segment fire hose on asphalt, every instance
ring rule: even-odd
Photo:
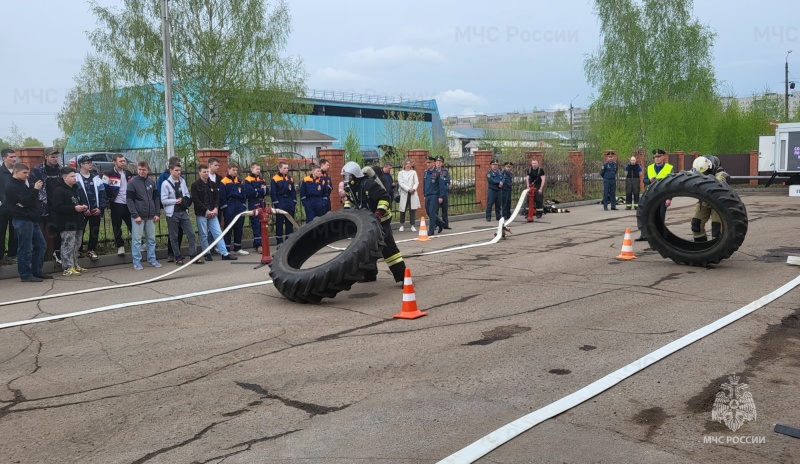
[[[0,306],[6,306],[23,303],[51,299],[66,296],[70,296],[100,291],[124,288],[152,283],[158,281],[165,279],[185,269],[191,264],[203,258],[204,255],[214,249],[217,244],[231,229],[236,222],[243,216],[253,216],[260,210],[249,210],[236,215],[232,221],[226,227],[222,232],[206,249],[196,253],[195,257],[182,266],[166,273],[146,280],[114,285],[74,291],[21,299],[3,302],[0,302]],[[272,213],[285,215],[293,224],[299,227],[292,216],[287,212],[283,210],[271,208]],[[0,329],[5,327],[0,324]]]

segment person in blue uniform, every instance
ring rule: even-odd
[[[224,193],[227,206],[224,213],[226,227],[231,224],[236,216],[246,210],[246,197],[244,193],[244,187],[240,177],[238,175],[238,165],[235,163],[229,163],[228,168],[228,173],[221,181],[224,188],[220,191]],[[245,218],[241,216],[224,237],[224,239],[227,249],[240,255],[246,255],[250,253],[242,249],[241,244]]]
[[[503,185],[504,174],[499,169],[499,162],[496,158],[491,161],[491,168],[487,173],[488,189],[486,215],[487,222],[491,222],[491,215],[492,207],[494,207],[496,219],[500,221],[501,215],[501,202],[502,194],[501,190]]]
[[[245,178],[243,184],[245,196],[247,200],[247,205],[249,210],[254,210],[261,207],[268,192],[267,184],[261,175],[261,167],[258,163],[254,162],[250,166],[250,172]],[[262,240],[260,219],[258,215],[253,215],[249,219],[253,234],[253,246],[257,254],[262,252]]]
[[[297,193],[293,179],[288,173],[289,168],[287,162],[279,162],[278,167],[278,172],[272,177],[270,191],[271,199],[274,207],[285,211],[294,217],[296,211]],[[275,223],[276,243],[280,245],[289,234],[293,233],[293,224],[282,214],[277,214]]]
[[[315,218],[323,215],[330,210],[329,205],[329,197],[333,187],[322,177],[321,167],[311,164],[311,174],[304,177],[300,187],[300,194],[301,202],[305,211],[306,219],[306,223],[312,222]]]
[[[507,222],[511,216],[511,205],[513,174],[512,169],[514,165],[512,162],[508,161],[504,163],[502,187],[502,215]]]
[[[443,229],[450,229],[448,212],[449,206],[449,192],[451,177],[448,169],[444,168],[444,157],[440,155],[435,158],[435,168],[439,173],[444,185],[444,190],[440,194],[442,201],[440,205],[440,216],[443,223]]]
[[[603,192],[602,203],[603,209],[607,211],[610,204],[612,210],[617,210],[616,199],[616,194],[618,166],[616,160],[616,155],[613,151],[606,154],[606,159],[600,170],[600,176],[603,180]]]
[[[424,184],[425,206],[429,219],[428,231],[427,232],[429,236],[434,235],[434,228],[438,228],[438,232],[441,233],[445,225],[441,218],[438,217],[438,210],[444,199],[440,195],[447,190],[439,170],[438,172],[434,166],[425,171],[424,176]],[[431,157],[428,161],[434,161]]]
[[[326,197],[325,208],[326,206],[326,212],[331,212],[331,206],[330,195],[333,190],[332,186],[333,186],[332,180],[329,173],[330,165],[329,160],[325,159],[321,159],[319,164],[321,171],[321,177],[326,184],[331,187]]]

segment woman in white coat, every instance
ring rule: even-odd
[[[415,220],[416,210],[420,208],[420,201],[417,192],[419,185],[419,180],[416,172],[412,168],[412,164],[410,160],[405,160],[403,170],[398,173],[398,184],[400,195],[400,202],[399,206],[400,216],[399,218],[400,224],[399,232],[403,232],[406,212],[407,208],[410,209],[410,222],[412,231],[416,231],[415,224]]]

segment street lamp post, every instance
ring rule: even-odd
[[[789,92],[788,69],[788,55],[794,50],[789,50],[786,55],[785,66],[785,121],[788,122],[789,118],[789,110],[788,112],[789,102],[788,100],[789,96]]]
[[[171,38],[168,9],[168,0],[161,0],[162,19],[163,61],[164,76],[165,108],[166,138],[167,158],[175,157],[174,140],[174,121],[173,112],[172,89],[171,52]]]
[[[569,110],[570,112],[570,140],[571,146],[573,149],[577,148],[575,142],[573,132],[573,102],[579,95],[578,93],[570,102]]]

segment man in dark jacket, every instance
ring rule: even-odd
[[[164,172],[159,175],[156,182],[156,189],[161,195],[163,183],[171,176],[171,170],[172,166],[181,166],[181,161],[179,157],[173,156],[168,159],[167,166]],[[182,227],[179,223],[177,227],[178,247],[177,251],[173,248],[171,240],[168,240],[167,244],[168,258],[168,262],[173,262],[177,256],[181,256],[180,248],[182,245],[182,240],[184,232]],[[168,224],[170,223],[168,219]]]
[[[142,231],[145,235],[148,261],[151,266],[158,268],[162,266],[156,259],[155,249],[156,243],[155,223],[159,222],[160,210],[160,197],[154,181],[148,178],[149,170],[147,161],[139,161],[137,165],[137,176],[133,177],[127,185],[126,194],[127,205],[132,221],[132,248],[133,266],[135,270],[143,270],[141,262],[142,257],[141,250]]]
[[[213,240],[220,238],[221,232],[219,221],[219,187],[217,183],[211,180],[209,166],[201,163],[198,168],[198,178],[191,186],[191,193],[202,250],[206,250],[209,246],[209,234]],[[216,247],[223,260],[237,260],[238,258],[229,254],[224,242],[221,238],[217,243]],[[210,252],[205,255],[205,261],[213,261]]]
[[[501,190],[502,194],[502,198],[501,202],[503,218],[507,221],[511,218],[512,191],[513,175],[512,171],[514,164],[510,161],[504,162],[504,168],[502,172],[503,176],[503,185]]]
[[[112,226],[117,254],[121,256],[125,254],[124,242],[122,234],[122,223],[125,223],[130,234],[132,231],[131,215],[127,207],[127,200],[126,196],[127,188],[127,184],[134,175],[126,169],[127,163],[126,158],[120,152],[113,156],[114,167],[110,170],[104,173],[103,180],[109,204]]]
[[[89,229],[88,252],[88,257],[93,261],[98,261],[98,256],[96,249],[99,239],[100,226],[104,211],[108,204],[105,189],[105,185],[102,180],[92,169],[92,161],[87,157],[83,157],[80,162],[80,171],[77,175],[79,191],[82,196],[82,200],[89,208],[84,214]],[[79,236],[83,237],[83,231]]]
[[[17,156],[14,150],[10,148],[4,148],[1,153],[2,157],[2,162],[0,162],[0,265],[5,264],[11,264],[15,261],[17,253],[17,238],[12,222],[12,216],[9,208],[4,199],[5,186],[9,185],[13,176],[13,168],[17,161]],[[8,238],[8,246],[6,249],[6,235]]]
[[[253,162],[250,166],[250,173],[245,177],[243,185],[244,193],[247,200],[247,206],[249,210],[254,210],[262,206],[265,198],[268,194],[268,187],[264,179],[261,175],[261,166],[257,163]],[[262,250],[261,228],[260,218],[252,215],[249,219],[253,235],[253,246],[256,252],[261,254]]]
[[[46,256],[52,253],[54,259],[57,264],[61,264],[60,255],[60,236],[58,229],[49,214],[48,201],[51,194],[61,179],[61,167],[58,162],[60,154],[60,150],[56,148],[50,148],[45,151],[45,161],[33,168],[30,173],[30,182],[34,183],[39,180],[43,181],[43,187],[38,193],[38,202],[39,224],[47,243],[47,251]]]
[[[390,205],[391,199],[382,184],[376,177],[374,171],[370,168],[361,169],[357,163],[351,161],[345,164],[342,171],[347,197],[344,205],[344,209],[364,209],[372,212],[380,223],[383,233],[383,238],[385,245],[382,250],[382,254],[386,263],[396,282],[403,282],[406,268],[402,255],[395,242],[390,224],[392,216]],[[365,275],[365,281],[375,281],[377,277],[377,270]]]
[[[84,213],[90,208],[82,201],[75,170],[71,167],[64,167],[61,171],[62,180],[58,183],[50,194],[49,205],[51,220],[58,228],[61,238],[61,255],[63,272],[63,276],[79,276],[84,269],[79,266],[77,260],[85,224]]]
[[[12,215],[12,223],[18,238],[17,266],[20,277],[23,282],[40,282],[44,279],[51,279],[52,276],[43,274],[42,270],[46,247],[46,241],[37,223],[39,219],[38,204],[39,193],[44,186],[44,181],[39,180],[31,184],[28,179],[30,171],[27,165],[20,163],[14,165],[12,178],[5,190],[4,197]]]
[[[240,177],[238,175],[238,166],[235,162],[228,165],[228,175],[221,180],[223,186],[220,190],[221,195],[224,196],[226,205],[224,216],[226,226],[232,224],[236,216],[246,210],[246,198],[244,194],[244,187]],[[244,217],[240,217],[225,236],[226,247],[239,255],[247,255],[250,253],[241,248],[242,236],[244,224]]]
[[[616,152],[608,152],[606,155],[606,160],[600,171],[600,176],[603,180],[603,193],[602,204],[604,210],[608,210],[608,206],[610,202],[611,210],[617,210],[616,199],[616,193],[618,166],[616,160]]]

